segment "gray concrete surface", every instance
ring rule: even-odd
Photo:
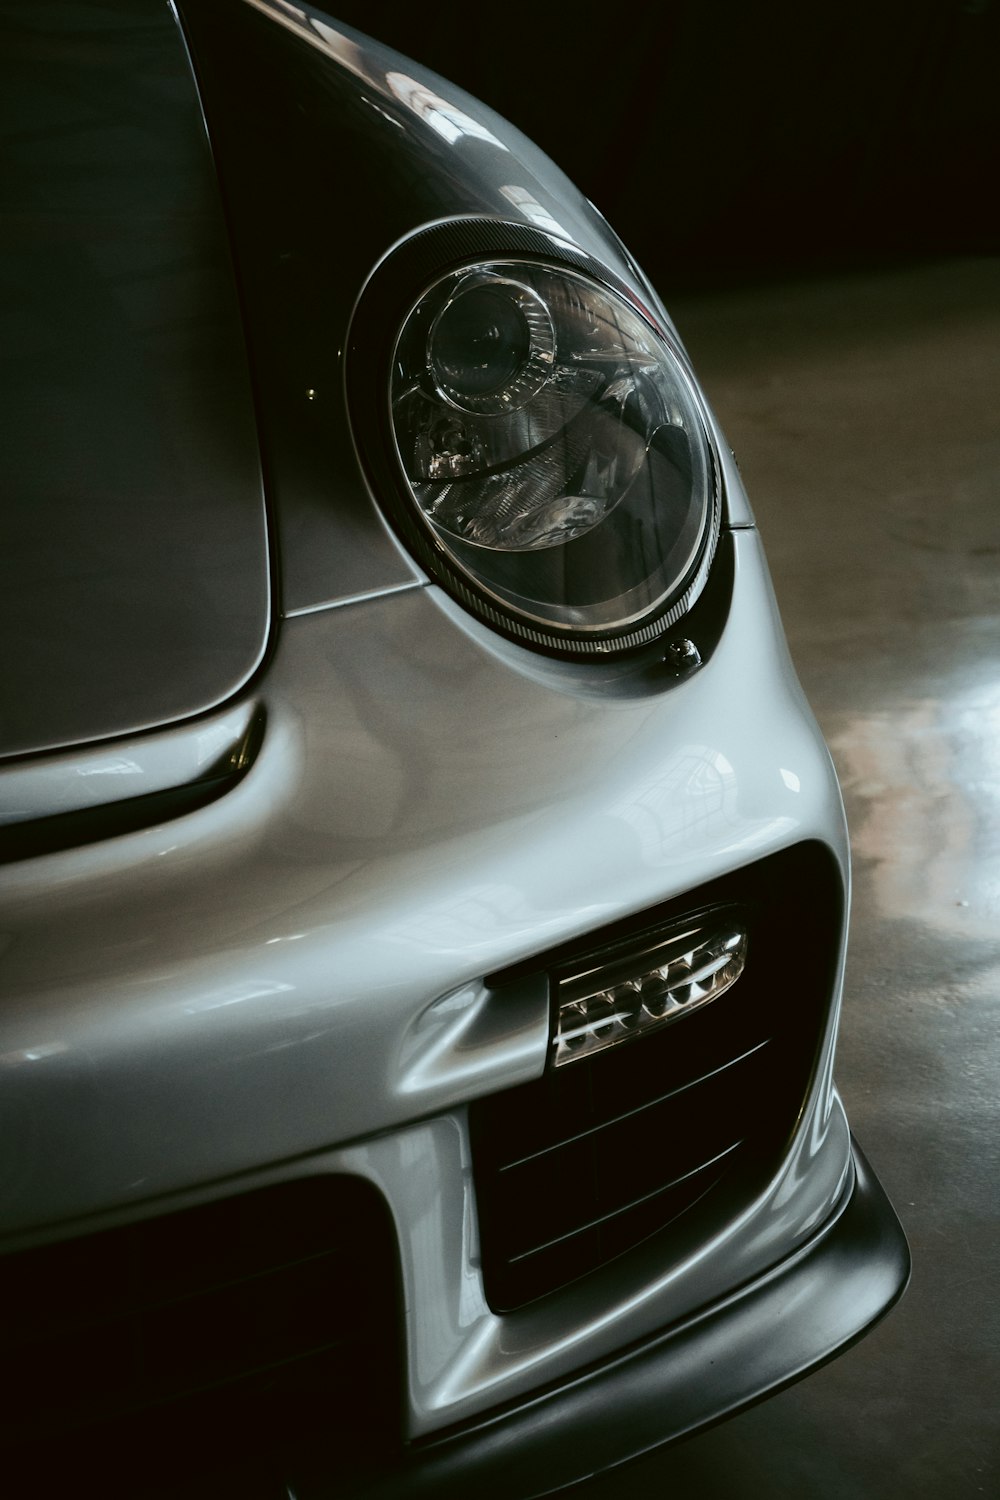
[[[861,1343],[810,1378],[708,1433],[579,1488],[581,1500],[696,1496],[701,1500],[766,1496],[776,1500],[959,1500],[1000,1495],[1000,552],[1000,260],[969,259],[674,300],[670,307],[738,457],[765,540],[793,656],[839,767],[852,831],[855,881],[852,937],[837,1075],[853,1126],[902,1217],[913,1251],[914,1276],[903,1302]]]

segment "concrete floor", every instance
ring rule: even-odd
[[[1000,1495],[1000,589],[1000,261],[979,259],[866,273],[675,301],[670,307],[739,460],[762,529],[793,655],[839,768],[852,832],[855,880],[852,934],[837,1076],[852,1125],[901,1215],[914,1253],[913,1280],[904,1300],[867,1339],[812,1377],[707,1434],[579,1488],[580,1500],[664,1496],[719,1500],[766,1496],[771,1500],[951,1500]]]

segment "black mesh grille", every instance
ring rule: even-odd
[[[83,1456],[88,1441],[97,1453],[141,1451],[143,1473],[166,1464],[185,1470],[195,1459],[198,1473],[230,1454],[279,1448],[284,1437],[320,1422],[327,1441],[348,1443],[398,1440],[401,1402],[396,1343],[397,1278],[393,1236],[384,1205],[369,1185],[352,1179],[316,1177],[0,1259],[4,1308],[2,1343],[4,1367],[17,1376],[8,1382],[0,1422],[5,1443],[27,1441],[34,1455],[71,1429],[75,1456]]]
[[[713,1222],[738,1210],[776,1170],[802,1107],[824,1025],[842,915],[841,886],[831,857],[820,845],[808,844],[770,858],[630,922],[594,935],[589,943],[545,955],[534,967],[545,967],[555,984],[561,973],[619,955],[631,943],[638,950],[659,930],[719,906],[740,916],[750,934],[745,972],[723,996],[662,1030],[547,1072],[541,1080],[474,1103],[470,1111],[485,1283],[491,1306],[511,1311],[601,1266],[693,1210]]]

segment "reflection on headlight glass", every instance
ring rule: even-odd
[[[616,629],[657,610],[686,583],[703,547],[711,511],[713,474],[704,425],[689,383],[669,348],[622,297],[576,272],[531,262],[492,262],[469,266],[443,277],[417,302],[404,322],[395,351],[390,396],[395,437],[402,469],[422,520],[455,565],[502,604],[546,626],[575,631]]]

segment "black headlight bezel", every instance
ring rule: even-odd
[[[395,246],[373,270],[355,305],[348,330],[345,354],[346,400],[358,457],[373,495],[400,541],[429,575],[468,611],[508,638],[557,658],[580,661],[618,657],[650,647],[694,606],[706,585],[719,539],[721,520],[721,468],[713,436],[694,379],[670,333],[630,287],[600,262],[554,236],[527,226],[486,218],[447,220],[419,229]],[[602,630],[547,629],[505,607],[457,567],[421,521],[398,458],[389,394],[393,356],[400,330],[417,301],[440,279],[466,266],[506,257],[558,267],[583,275],[624,300],[665,345],[691,391],[710,470],[709,512],[697,552],[674,590],[642,619]]]

